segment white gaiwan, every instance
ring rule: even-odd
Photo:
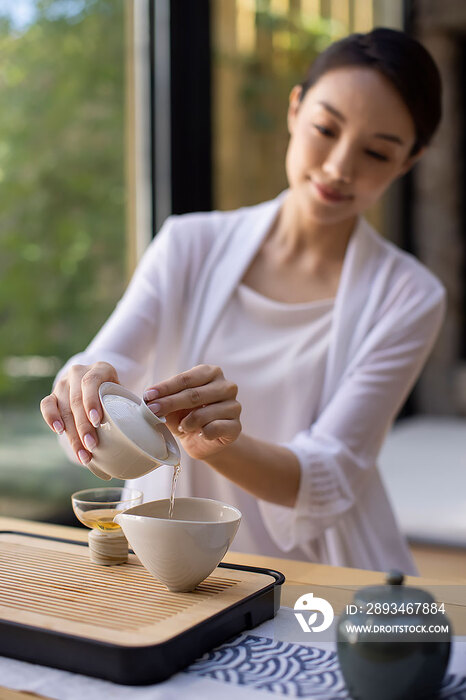
[[[156,417],[142,399],[120,385],[110,382],[105,382],[98,389],[103,411],[103,418],[101,424],[97,429],[98,443],[87,466],[99,478],[108,480],[113,477],[121,479],[133,479],[144,475],[161,465],[176,466],[180,461],[180,452],[176,440],[165,424],[165,419]]]
[[[131,547],[145,568],[171,591],[182,592],[191,591],[215,569],[228,550],[235,536],[241,520],[241,512],[235,507],[215,500],[204,498],[175,498],[173,518],[168,517],[169,499],[148,502],[128,509],[114,517],[113,521],[120,525]]]

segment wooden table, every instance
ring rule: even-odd
[[[246,554],[230,551],[223,560],[227,562],[276,569],[286,576],[286,583],[282,586],[281,605],[292,607],[299,596],[306,592],[311,592],[328,600],[332,605],[336,615],[340,614],[346,604],[352,601],[354,591],[363,586],[384,583],[384,573],[364,570],[308,563],[286,559]],[[405,583],[430,590],[435,599],[445,603],[446,612],[457,634],[466,635],[466,584],[461,585],[456,581],[430,579],[419,577],[407,577]],[[12,530],[66,538],[78,541],[87,541],[88,529],[60,526],[10,518],[0,517],[0,530]],[[32,697],[43,697],[30,693],[24,693],[10,690],[0,686],[0,700],[25,700]]]

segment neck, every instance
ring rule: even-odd
[[[357,221],[357,215],[341,222],[326,224],[304,217],[293,199],[291,191],[284,201],[280,213],[272,230],[269,240],[270,245],[273,245],[283,261],[289,261],[298,257],[331,262],[342,262],[344,257],[348,242]]]

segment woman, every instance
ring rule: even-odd
[[[408,171],[422,154],[440,120],[440,76],[430,56],[420,44],[398,31],[379,28],[365,35],[352,35],[334,44],[314,62],[304,83],[291,89],[288,113],[289,145],[285,162],[289,189],[270,202],[230,212],[212,212],[170,217],[149,247],[118,307],[85,352],[72,358],[60,372],[51,395],[42,400],[41,409],[47,424],[58,433],[65,431],[74,454],[86,465],[97,441],[96,428],[102,415],[97,389],[103,381],[118,381],[143,396],[153,412],[165,418],[184,449],[178,494],[218,498],[239,507],[244,517],[234,545],[238,550],[371,569],[401,568],[405,573],[417,573],[409,550],[397,527],[375,464],[385,435],[426,360],[441,325],[445,296],[441,283],[416,260],[381,238],[360,215],[397,179]],[[130,483],[143,489],[146,501],[168,496],[172,470],[162,468]]]

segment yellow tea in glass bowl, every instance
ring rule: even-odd
[[[104,508],[98,508],[98,509],[81,512],[79,518],[82,523],[88,527],[92,528],[96,528],[102,531],[110,531],[119,529],[119,526],[113,522],[113,517],[120,512],[118,509]]]
[[[79,491],[74,493],[71,498],[73,510],[76,516],[81,523],[87,527],[106,532],[121,530],[120,526],[113,522],[114,516],[131,507],[138,505],[142,503],[142,492],[125,487],[102,487],[104,488],[88,489]]]
[[[121,527],[112,520],[116,515],[132,507],[142,503],[143,495],[140,491],[124,487],[104,487],[100,488],[82,490],[74,493],[71,498],[73,511],[82,524],[91,529],[89,536],[89,550],[91,561],[98,564],[109,565],[123,563],[127,560],[128,546]]]

